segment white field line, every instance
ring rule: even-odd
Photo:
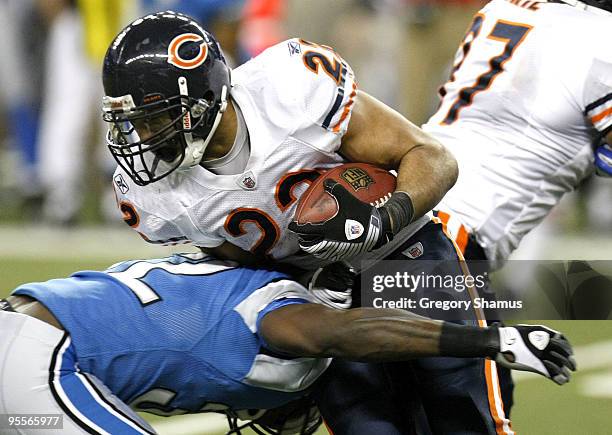
[[[606,399],[612,399],[612,370],[605,373],[588,375],[588,376],[581,380],[579,388],[580,394],[585,396]]]

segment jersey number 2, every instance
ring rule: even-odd
[[[256,208],[237,208],[230,213],[226,219],[224,226],[225,230],[234,237],[239,237],[246,234],[246,228],[242,228],[245,223],[254,223],[261,232],[261,236],[251,249],[252,253],[263,256],[268,255],[275,245],[279,238],[281,231],[278,225],[273,218],[263,211]],[[315,169],[307,169],[285,174],[276,185],[275,198],[276,205],[282,214],[297,200],[293,193],[295,187],[302,183],[310,184],[318,178],[321,173]]]
[[[517,48],[523,41],[533,26],[524,24],[511,22],[502,20],[498,20],[493,29],[487,38],[504,43],[504,48],[502,52],[489,60],[490,69],[478,77],[472,86],[461,89],[441,124],[448,125],[453,123],[458,119],[460,111],[467,106],[471,105],[476,94],[486,90],[490,87],[497,76],[504,71],[504,65],[512,56]],[[484,17],[481,13],[475,16],[462,45],[463,57],[461,61],[453,70],[450,81],[453,81],[456,73],[467,56],[474,41],[478,36],[482,27]],[[443,87],[440,94],[444,95],[445,91]]]

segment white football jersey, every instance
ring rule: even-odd
[[[612,37],[612,14],[585,11],[560,3],[495,0],[488,4],[476,15],[458,52],[450,80],[441,89],[442,100],[438,111],[423,128],[451,150],[459,162],[459,180],[436,208],[457,217],[475,235],[494,265],[500,265],[518,245],[523,236],[538,224],[565,193],[571,190],[593,170],[593,141],[598,132],[603,133],[612,126],[612,51],[608,48]]]
[[[318,170],[330,168],[346,162],[336,152],[349,123],[356,90],[354,75],[349,65],[329,48],[297,39],[292,39],[271,47],[255,58],[232,71],[231,97],[241,110],[249,133],[250,157],[244,172],[238,175],[216,175],[200,166],[182,172],[176,171],[158,181],[143,187],[137,186],[119,167],[114,176],[114,185],[125,220],[148,241],[161,244],[190,243],[202,247],[217,247],[226,241],[259,255],[269,255],[276,259],[283,259],[299,251],[297,236],[286,228],[293,218],[298,198],[319,174]],[[414,233],[425,221],[421,219],[410,227]]]

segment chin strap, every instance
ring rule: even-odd
[[[186,145],[185,154],[183,160],[177,169],[184,170],[197,166],[200,162],[207,147],[220,123],[223,113],[226,111],[228,103],[227,99],[228,93],[228,88],[224,85],[221,91],[221,98],[219,109],[216,115],[211,129],[206,138],[194,138],[192,133],[183,133],[185,138]],[[189,130],[192,126],[192,117],[196,118],[204,115],[204,114],[211,106],[204,100],[199,100],[193,108],[185,113],[183,117],[183,127]],[[188,96],[187,80],[181,76],[178,81],[180,95],[184,96]]]

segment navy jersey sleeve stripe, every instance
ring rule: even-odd
[[[342,61],[342,70],[340,84],[339,82],[337,96],[331,109],[325,118],[322,127],[328,129],[334,116],[338,111],[341,106],[344,99],[345,90],[344,89],[346,82],[346,75],[348,70],[345,63]]]
[[[602,105],[611,100],[612,100],[612,93],[609,94],[587,105],[584,111],[585,114],[601,105]]]

